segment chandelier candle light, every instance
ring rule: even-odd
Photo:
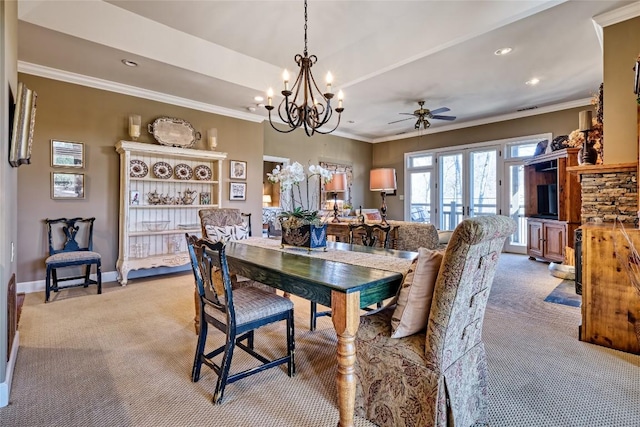
[[[286,130],[281,130],[274,126],[271,116],[271,112],[274,108],[273,103],[273,89],[268,89],[268,102],[265,107],[268,111],[270,124],[277,132],[288,133],[300,127],[304,127],[305,133],[310,137],[316,132],[327,135],[337,129],[343,109],[343,91],[338,91],[338,107],[333,109],[330,103],[334,95],[332,91],[333,76],[328,72],[326,78],[326,91],[324,95],[318,87],[311,71],[311,67],[318,60],[315,55],[308,55],[307,42],[307,1],[304,0],[304,48],[303,55],[298,54],[293,58],[300,68],[298,76],[289,91],[289,72],[285,69],[283,75],[284,89],[281,93],[284,97],[278,107],[279,118],[290,128]],[[331,120],[334,110],[338,115],[337,123],[333,129],[324,131],[318,130]]]
[[[396,190],[396,176],[395,169],[391,168],[381,168],[377,169],[370,170],[370,191],[381,191],[382,203],[380,210],[382,219],[381,224],[384,225],[388,225],[386,218],[386,210],[387,210],[385,198],[387,192]]]
[[[339,223],[337,197],[338,192],[345,192],[347,186],[346,173],[334,173],[332,180],[325,185],[325,192],[332,193],[334,201],[333,209],[334,211],[334,217],[332,222]]]

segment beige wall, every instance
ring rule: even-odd
[[[2,153],[0,161],[0,407],[8,405],[9,388],[10,384],[6,384],[7,372],[7,348],[8,344],[7,293],[8,283],[11,277],[16,271],[16,264],[12,259],[12,252],[11,245],[16,242],[18,234],[15,226],[17,215],[17,169],[10,167],[8,162],[9,142],[9,122],[8,118],[9,90],[15,95],[17,91],[17,3],[13,1],[0,1],[0,65],[0,80],[3,84],[0,88],[0,152]],[[23,166],[19,169],[27,168]]]
[[[579,111],[594,108],[589,105],[584,107],[571,109],[545,114],[445,132],[425,135],[407,139],[375,144],[373,150],[373,167],[391,167],[397,170],[398,187],[397,194],[404,195],[404,153],[442,148],[481,142],[492,141],[539,134],[551,132],[553,137],[568,134],[577,128]],[[398,197],[387,197],[387,217],[393,219],[403,219],[404,211],[404,202]],[[379,196],[374,207],[378,207],[381,202]],[[597,86],[593,92],[597,92]]]
[[[305,166],[323,161],[353,165],[353,180],[352,203],[357,208],[360,204],[364,207],[371,206],[374,196],[369,190],[369,172],[371,168],[372,145],[368,143],[339,137],[331,135],[315,135],[311,137],[306,136],[303,130],[298,130],[288,134],[279,133],[271,128],[269,124],[265,122],[264,151],[265,155],[288,158],[293,162],[297,161]]]
[[[252,214],[252,231],[260,234],[263,161],[263,125],[124,95],[29,75],[22,74],[18,77],[38,94],[35,132],[31,165],[20,167],[18,175],[18,282],[43,280],[45,276],[44,262],[47,252],[44,218],[83,216],[95,216],[94,247],[103,257],[103,272],[114,271],[118,252],[117,247],[119,185],[119,157],[114,148],[117,141],[127,138],[127,120],[130,112],[142,115],[143,126],[162,116],[181,118],[191,123],[197,131],[205,133],[207,128],[218,128],[218,151],[228,152],[228,159],[248,161],[247,202],[228,201],[229,161],[224,161],[222,189],[223,193],[222,206],[235,207]],[[50,173],[55,170],[50,165],[50,139],[84,142],[86,152],[86,166],[82,171],[86,178],[84,200],[51,200],[50,195]],[[156,143],[152,136],[143,131],[139,142]],[[206,149],[203,141],[199,141],[195,148]]]
[[[636,161],[638,150],[637,119],[637,108],[636,97],[633,92],[634,78],[634,73],[632,69],[640,52],[640,16],[636,18],[604,28],[604,131],[604,159],[606,164],[624,163]]]

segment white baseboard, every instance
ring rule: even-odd
[[[130,271],[128,275],[129,280],[142,277],[147,277],[186,271],[191,269],[190,263],[179,267],[159,267]],[[16,288],[18,293],[24,293],[43,292],[45,289],[46,280],[37,280],[39,281],[23,282],[18,282]],[[102,282],[117,282],[117,271],[102,272]],[[79,284],[83,282],[83,278],[66,282],[63,284]],[[96,275],[91,273],[90,277],[92,280],[96,280]]]
[[[11,388],[13,372],[15,367],[18,352],[19,344],[19,333],[17,330],[12,344],[12,347],[8,363],[4,382],[0,384],[0,408],[8,405]]]
[[[17,283],[17,293],[27,293],[40,292],[45,290],[46,280],[40,280],[39,281],[23,282]],[[112,282],[117,280],[117,271],[112,271],[108,272],[102,272],[102,282]],[[83,279],[79,279],[71,281],[65,282],[65,285],[78,284],[83,283]],[[96,275],[91,273],[90,277],[92,280],[96,280]]]

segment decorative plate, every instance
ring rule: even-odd
[[[196,132],[192,125],[184,120],[175,118],[165,117],[160,117],[152,123],[148,125],[148,130],[161,145],[188,148],[192,147],[201,137],[200,132]]]
[[[177,179],[186,180],[190,180],[193,176],[193,171],[191,167],[185,164],[179,164],[174,167],[174,172],[175,176]]]
[[[145,177],[148,173],[148,166],[144,162],[140,160],[135,159],[130,161],[130,177],[137,178],[141,178]]]
[[[195,178],[199,180],[210,180],[212,177],[212,172],[210,168],[208,166],[204,165],[199,165],[194,168],[194,170]]]
[[[160,161],[162,162],[156,162],[153,166],[153,172],[156,178],[163,179],[167,179],[171,177],[173,173],[173,169],[172,168],[168,163],[164,162]]]

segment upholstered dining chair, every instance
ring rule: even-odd
[[[45,261],[46,269],[45,302],[49,302],[51,290],[57,292],[62,289],[80,286],[87,287],[92,284],[97,284],[97,293],[101,294],[102,289],[101,266],[101,255],[93,250],[93,226],[95,218],[76,218],[45,219],[48,235],[48,249],[49,255]],[[83,274],[62,278],[58,278],[58,269],[70,267],[85,267]],[[81,283],[60,286],[59,282],[69,281],[83,278]],[[96,280],[90,279],[91,268],[96,264]]]
[[[350,244],[360,244],[365,246],[374,247],[380,242],[380,246],[384,248],[388,247],[389,236],[391,228],[391,225],[352,223],[348,224]],[[316,302],[310,302],[310,330],[315,331],[317,327],[317,318],[325,316],[331,316],[331,310],[318,311]],[[382,306],[382,302],[377,302],[378,309]],[[369,310],[367,307],[363,310]]]
[[[293,304],[289,299],[249,286],[238,289],[232,289],[233,276],[229,272],[225,251],[225,244],[221,241],[214,243],[206,239],[201,239],[187,234],[186,239],[197,290],[200,300],[200,327],[192,371],[192,382],[198,382],[203,363],[215,371],[218,376],[217,384],[213,397],[214,404],[221,403],[226,385],[267,369],[287,363],[287,374],[291,377],[295,375],[294,346],[294,319]],[[286,321],[286,339],[287,355],[271,360],[257,352],[254,347],[254,331],[260,327],[282,321]],[[229,374],[234,351],[237,346],[259,361],[261,365],[233,374]],[[205,350],[209,324],[226,334],[226,342],[209,353]],[[218,365],[213,359],[222,353],[222,361]]]
[[[505,239],[515,231],[515,222],[508,217],[493,215],[464,220],[455,229],[443,255],[439,252],[422,248],[405,278],[398,294],[397,304],[387,306],[378,312],[362,316],[356,338],[356,396],[355,413],[382,427],[413,426],[433,426],[437,427],[486,425],[488,421],[488,379],[487,362],[482,333],[485,310],[498,261]]]

